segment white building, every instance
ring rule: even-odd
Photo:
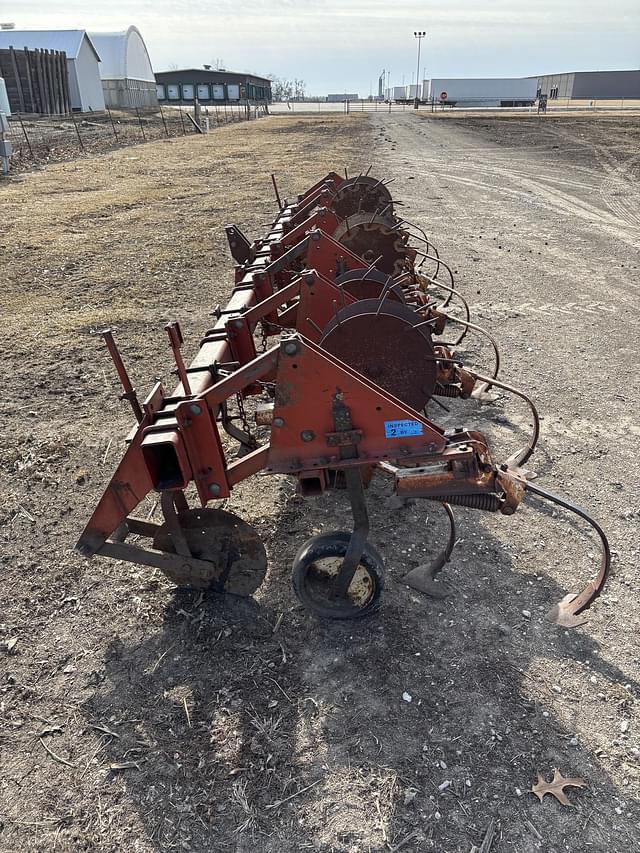
[[[156,81],[147,49],[141,34],[136,27],[132,26],[122,32],[91,32],[90,37],[100,56],[99,70],[106,104],[110,107],[132,107],[157,106]]]
[[[98,66],[100,58],[96,49],[85,30],[20,31],[16,30],[0,31],[0,48],[54,50],[65,52],[69,82],[70,103],[73,110],[84,112],[105,110],[105,104]]]

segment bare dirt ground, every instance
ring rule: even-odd
[[[639,125],[632,119],[462,119],[439,121],[401,115],[277,118],[223,129],[207,137],[156,143],[55,166],[0,187],[4,372],[0,460],[2,568],[0,674],[0,851],[117,851],[428,851],[468,853],[495,819],[492,852],[631,851],[640,846],[640,744],[637,567],[638,397]],[[226,506],[257,526],[268,547],[271,571],[254,599],[219,599],[178,591],[158,573],[100,559],[84,561],[71,550],[113,469],[131,422],[95,329],[114,324],[137,388],[144,394],[158,375],[171,385],[169,355],[162,327],[169,318],[182,321],[187,355],[194,353],[211,305],[225,301],[232,279],[222,226],[234,220],[254,236],[275,213],[267,174],[274,170],[291,196],[335,167],[365,168],[372,161],[374,173],[395,178],[394,193],[452,264],[478,318],[503,346],[504,379],[529,390],[543,415],[541,446],[534,459],[542,483],[591,508],[611,535],[615,575],[586,626],[568,634],[543,621],[547,608],[596,572],[598,548],[579,523],[530,501],[511,519],[458,509],[461,541],[445,573],[453,594],[438,602],[403,587],[401,576],[441,546],[446,530],[437,507],[414,502],[399,508],[383,480],[369,490],[373,542],[386,554],[387,578],[382,610],[367,622],[350,625],[320,623],[301,610],[289,587],[289,565],[300,543],[314,532],[348,527],[347,505],[341,493],[303,502],[285,478],[261,478],[241,485]],[[431,416],[485,430],[499,459],[509,454],[529,426],[525,411],[504,396],[491,405],[459,404],[449,417],[434,406]],[[539,770],[549,778],[554,767],[586,779],[588,789],[567,789],[573,808],[527,793]],[[486,365],[487,352],[468,348],[469,362]]]

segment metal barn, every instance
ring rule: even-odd
[[[99,70],[106,104],[110,107],[140,107],[157,106],[156,81],[147,49],[141,34],[136,27],[131,26],[124,32],[91,32],[90,37],[100,56]]]
[[[69,94],[72,110],[82,112],[105,110],[105,104],[98,66],[100,58],[96,49],[85,30],[56,30],[46,31],[8,30],[0,32],[0,49],[7,48],[35,50],[49,50],[65,52],[69,85]]]
[[[177,104],[192,103],[196,96],[202,104],[219,104],[244,102],[262,103],[271,101],[271,80],[253,75],[205,68],[157,72],[155,76],[158,100],[162,103]]]

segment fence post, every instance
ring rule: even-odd
[[[114,136],[117,142],[118,140],[118,136],[114,121],[113,120],[112,115],[108,106],[107,105],[107,110],[110,121],[114,135]]]
[[[168,139],[169,135],[167,125],[164,115],[161,103],[159,106],[160,108],[160,112],[162,120],[164,126],[165,134]]]
[[[138,118],[139,123],[142,135],[144,141],[146,141],[146,137],[142,121],[139,112],[137,105],[135,109],[136,110],[136,114]]]
[[[30,154],[32,159],[35,160],[32,147],[25,127],[21,116],[18,113],[18,119],[20,123]]]
[[[184,135],[186,135],[186,130],[185,126],[184,117],[182,111],[181,104],[179,107],[180,116],[182,124],[183,134]]]
[[[75,118],[75,115],[72,111],[71,115],[72,119],[78,139],[82,152],[86,151],[85,150],[83,141],[82,141],[80,132]]]

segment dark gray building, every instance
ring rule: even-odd
[[[203,68],[175,70],[155,73],[156,85],[158,99],[161,103],[178,104],[192,103],[196,96],[203,105],[210,104],[236,103],[241,102],[262,103],[271,101],[271,81],[265,78],[243,73],[237,73],[203,67]]]
[[[566,98],[576,100],[597,100],[640,99],[640,70],[629,70],[625,71],[596,71],[564,73],[538,76],[538,93],[548,96],[550,100]]]

